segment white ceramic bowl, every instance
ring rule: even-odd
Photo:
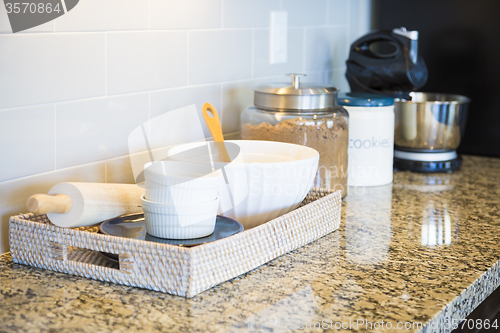
[[[144,170],[145,184],[145,198],[150,201],[162,203],[181,204],[188,204],[203,203],[215,200],[218,195],[219,186],[222,175],[220,171],[213,172],[212,169],[199,164],[174,161],[160,161],[147,163]]]
[[[219,192],[221,209],[224,215],[237,220],[242,223],[246,230],[259,225],[295,209],[304,198],[312,186],[317,170],[319,158],[319,153],[314,149],[299,145],[278,142],[243,140],[227,141],[240,147],[240,153],[236,159],[224,167],[229,186],[222,181]],[[178,159],[178,154],[208,144],[204,142],[175,146],[168,151],[169,159]],[[181,160],[188,160],[192,162],[205,159],[199,156],[191,156],[185,153]],[[231,195],[235,204],[232,208]]]
[[[141,201],[144,212],[146,229],[147,233],[155,237],[173,239],[189,239],[205,237],[213,233],[215,226],[217,211],[219,204],[219,198],[206,203],[192,204],[174,204],[153,202],[145,199],[143,194]]]

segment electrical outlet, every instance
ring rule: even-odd
[[[287,16],[288,16],[286,11],[271,11],[270,34],[270,64],[287,63]]]

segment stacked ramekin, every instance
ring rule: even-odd
[[[155,237],[174,239],[188,239],[205,237],[213,233],[215,226],[217,212],[219,205],[218,191],[222,176],[221,171],[214,171],[210,168],[198,164],[173,161],[160,161],[146,164],[144,172],[145,182],[145,193],[141,198],[142,205],[145,217],[147,233]]]

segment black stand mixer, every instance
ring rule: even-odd
[[[416,172],[451,172],[460,168],[462,159],[456,151],[464,131],[469,100],[466,96],[436,93],[423,93],[414,91],[424,86],[428,78],[427,68],[423,59],[418,54],[418,31],[408,31],[405,27],[392,30],[381,30],[370,33],[358,39],[351,45],[346,74],[352,93],[375,93],[395,98],[394,168],[398,170],[408,170]]]

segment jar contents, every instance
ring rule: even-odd
[[[318,170],[313,187],[317,187],[340,190],[342,191],[342,197],[345,197],[347,193],[347,159],[348,137],[348,124],[345,118],[339,117],[315,119],[298,117],[299,118],[284,120],[274,125],[266,122],[255,125],[248,123],[242,125],[241,132],[242,139],[247,140],[255,140],[276,141],[297,144],[307,146],[317,150],[320,154]]]

